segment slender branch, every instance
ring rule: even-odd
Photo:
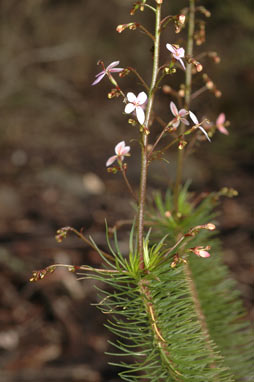
[[[141,82],[147,91],[149,91],[149,87],[141,76],[135,69],[131,67],[127,67],[127,69],[134,73],[138,78]]]
[[[161,132],[153,145],[151,151],[150,149],[149,153],[147,157],[149,161],[151,157],[151,156],[154,151],[155,148],[158,144],[162,138],[166,131],[168,131],[169,127],[172,125],[173,121],[173,120],[171,121],[165,126]],[[175,142],[175,141],[179,139],[177,137],[177,139],[173,141]],[[172,143],[171,141],[170,145],[170,147]],[[167,148],[169,147],[167,146],[166,146]],[[163,151],[162,149],[161,151]]]
[[[142,132],[141,143],[141,166],[140,189],[139,199],[138,220],[138,247],[140,259],[140,268],[143,269],[144,267],[143,250],[143,243],[144,221],[144,211],[146,195],[147,171],[148,163],[147,152],[148,138],[147,131],[149,131],[149,124],[151,116],[152,108],[154,99],[155,89],[159,64],[160,31],[161,5],[157,3],[156,10],[155,37],[154,44],[154,54],[153,67],[152,78],[149,92],[145,123],[144,122],[145,128]]]
[[[144,5],[142,6],[149,8],[150,9],[155,13],[156,13],[156,9],[150,5],[146,3],[141,5]]]
[[[175,183],[174,190],[174,209],[176,216],[178,211],[178,200],[180,185],[182,181],[183,164],[184,154],[184,149],[180,149],[182,150],[178,150],[178,155],[177,170]],[[188,33],[187,44],[186,55],[193,56],[193,40],[195,24],[195,0],[190,0],[189,16]],[[191,97],[192,73],[192,64],[187,63],[186,67],[185,84],[185,108],[189,110]],[[185,125],[181,124],[180,129],[180,135],[184,134],[184,126]]]
[[[121,166],[121,172],[123,176],[125,182],[130,193],[136,202],[138,202],[138,198],[129,182],[126,174],[126,168],[123,166]]]
[[[154,41],[155,41],[155,37],[143,26],[144,25],[138,24],[138,28],[141,30],[149,37]]]
[[[65,227],[61,229],[58,231],[62,231],[62,230],[67,232],[70,231],[74,233],[83,241],[87,244],[93,249],[97,251],[97,249],[90,240],[85,237],[81,232],[72,227]],[[111,260],[115,260],[114,259],[111,255],[107,253],[102,250],[101,249],[101,253],[107,258]]]
[[[160,26],[161,30],[164,29],[165,29],[169,22],[173,20],[174,18],[174,16],[169,15],[167,16],[163,19],[161,21]]]
[[[195,99],[196,98],[204,92],[208,90],[207,86],[204,86],[202,87],[194,92],[193,92],[191,96],[191,100]]]

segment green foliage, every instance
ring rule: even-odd
[[[112,244],[107,232],[107,240],[114,262],[109,262],[102,253],[97,249],[112,270],[106,273],[97,272],[92,277],[105,283],[106,287],[98,290],[102,301],[97,304],[99,309],[109,316],[106,326],[118,338],[110,343],[113,349],[108,355],[117,357],[116,361],[111,363],[122,370],[119,374],[122,380],[132,382],[141,380],[174,382],[172,381],[210,382],[251,381],[252,342],[250,330],[244,318],[242,305],[235,287],[235,283],[230,278],[227,270],[221,261],[219,243],[211,231],[203,230],[193,236],[187,236],[175,247],[174,238],[181,233],[185,233],[195,226],[210,222],[215,216],[214,208],[218,201],[218,194],[211,194],[197,206],[189,201],[190,196],[185,186],[180,193],[179,215],[175,218],[169,215],[173,202],[171,193],[167,192],[164,200],[157,192],[154,205],[150,210],[149,216],[156,216],[153,220],[153,230],[149,230],[144,240],[144,269],[140,269],[137,248],[134,235],[135,229],[135,221],[130,234],[129,253],[127,257],[120,252],[116,233]],[[187,251],[194,245],[212,245],[212,256],[204,260]],[[176,253],[178,254],[178,261],[172,266]],[[173,250],[168,249],[173,246]]]

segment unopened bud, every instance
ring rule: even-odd
[[[164,94],[170,94],[171,92],[171,87],[168,85],[163,85],[162,90]]]
[[[130,23],[129,25],[129,29],[132,30],[136,30],[137,26],[135,23]]]
[[[205,225],[205,228],[209,230],[211,230],[211,231],[216,229],[216,227],[213,223],[209,223]]]
[[[152,151],[153,147],[153,145],[152,144],[148,144],[147,148],[147,152],[150,153]]]
[[[203,67],[199,62],[196,67],[197,72],[201,72],[203,69]]]
[[[158,4],[162,4],[163,2],[163,0],[156,0],[157,5]]]
[[[220,98],[222,96],[222,92],[220,90],[216,90],[215,92],[215,96],[216,98]]]
[[[210,80],[206,82],[206,86],[208,89],[212,89],[214,87],[214,83]]]
[[[178,92],[178,94],[180,97],[184,97],[185,95],[185,90],[184,89],[180,89]]]
[[[179,142],[178,149],[180,150],[184,150],[182,149],[186,146],[187,142],[182,140],[182,141]]]
[[[122,70],[119,74],[119,77],[122,78],[126,76],[130,73],[130,70],[126,68],[127,69]]]
[[[164,216],[168,218],[170,218],[172,215],[170,211],[165,211]]]
[[[128,123],[133,126],[136,126],[137,124],[135,120],[133,119],[128,119]]]
[[[210,250],[212,248],[209,246],[203,247],[199,246],[198,247],[192,248],[191,251],[197,255],[197,256],[205,258],[210,257],[210,253],[206,250]]]
[[[185,22],[186,16],[183,14],[182,14],[178,16],[178,19],[181,25],[182,23],[182,26]]]
[[[125,23],[124,25],[118,25],[116,29],[116,30],[118,33],[122,33],[126,28],[127,27]]]

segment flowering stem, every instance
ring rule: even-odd
[[[189,10],[188,36],[187,41],[186,55],[193,56],[193,39],[195,23],[195,0],[189,0],[190,5]],[[178,150],[178,154],[177,169],[175,185],[174,190],[174,210],[177,215],[178,209],[178,199],[180,186],[182,179],[183,165],[184,153],[184,149],[180,149],[182,150]],[[186,67],[185,86],[185,108],[189,111],[191,96],[192,72],[192,64],[187,63]],[[184,134],[184,127],[181,123],[180,130],[180,135]]]
[[[124,166],[122,164],[121,166],[121,172],[123,176],[125,182],[130,193],[136,202],[138,202],[138,199],[133,189],[130,184],[126,175],[126,170]]]
[[[151,116],[152,109],[156,87],[156,83],[159,64],[159,56],[160,34],[161,5],[157,3],[156,10],[155,37],[154,44],[154,50],[153,67],[152,78],[150,87],[149,91],[147,108],[146,112],[145,127],[142,132],[141,143],[141,167],[140,188],[139,201],[137,231],[138,229],[138,248],[140,259],[140,268],[143,269],[144,268],[143,245],[144,221],[144,211],[146,195],[147,172],[148,164],[147,148],[148,142],[148,138],[147,131],[149,131],[149,123]]]

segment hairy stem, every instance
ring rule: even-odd
[[[154,50],[153,67],[152,78],[150,87],[149,91],[147,108],[146,112],[145,127],[142,132],[141,141],[141,166],[140,189],[139,199],[138,220],[138,245],[140,260],[140,268],[143,269],[144,268],[143,247],[144,215],[144,211],[146,195],[147,172],[148,164],[147,149],[148,143],[148,139],[149,123],[151,116],[155,92],[155,88],[157,77],[158,70],[159,66],[159,56],[160,34],[161,5],[159,3],[156,8],[155,38],[154,43]]]
[[[193,57],[193,39],[195,24],[195,0],[190,0],[189,3],[190,4],[189,11],[188,35],[187,42],[186,55]],[[184,149],[180,149],[182,150],[178,150],[178,154],[177,169],[176,177],[174,189],[174,210],[177,215],[178,209],[178,201],[179,191],[182,180],[183,165],[184,153]],[[187,63],[186,67],[185,84],[185,108],[188,110],[190,106],[191,95],[192,75],[192,64]],[[184,134],[184,126],[185,125],[181,124],[180,129],[180,135]]]

